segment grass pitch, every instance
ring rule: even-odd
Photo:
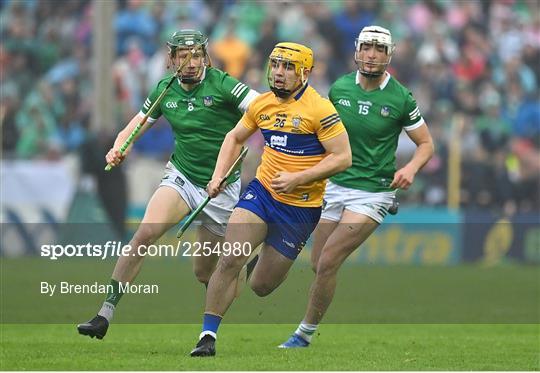
[[[198,337],[204,301],[204,288],[194,280],[189,261],[172,259],[146,260],[137,283],[159,283],[161,293],[152,295],[124,295],[107,336],[101,341],[78,335],[75,325],[91,318],[101,305],[105,295],[84,294],[40,295],[40,282],[107,283],[115,261],[97,261],[88,259],[56,261],[33,257],[15,259],[1,258],[1,289],[0,370],[7,370],[245,370],[493,370],[540,370],[540,272],[538,267],[510,265],[490,268],[472,265],[446,267],[384,266],[344,266],[340,272],[335,299],[311,347],[298,350],[281,350],[277,348],[294,330],[304,311],[310,282],[313,276],[306,263],[296,263],[284,284],[267,298],[259,298],[246,288],[230,309],[220,328],[216,358],[192,358],[188,356]]]
[[[287,371],[308,370],[540,370],[539,325],[324,325],[308,349],[282,350],[276,348],[294,329],[295,325],[241,325],[223,324],[217,344],[217,356],[213,358],[192,358],[188,356],[200,330],[200,325],[113,325],[104,340],[100,341],[77,335],[75,325],[2,325],[1,370],[226,370],[283,370]]]

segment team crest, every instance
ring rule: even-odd
[[[380,112],[381,116],[386,117],[388,117],[390,114],[390,108],[388,106],[384,106],[382,107]]]
[[[213,97],[214,96],[204,96],[203,101],[204,106],[208,107],[212,106],[214,102]]]
[[[298,129],[302,121],[302,118],[300,116],[296,116],[292,118],[292,123],[294,128]]]
[[[241,198],[241,199],[246,200],[250,200],[255,199],[255,195],[249,191],[248,192],[244,194]]]

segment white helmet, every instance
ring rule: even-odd
[[[355,59],[358,65],[360,73],[365,76],[374,77],[382,75],[386,69],[391,60],[392,55],[395,49],[395,45],[392,41],[392,37],[389,30],[379,26],[366,26],[361,31],[358,37],[355,41],[355,49],[356,47]],[[363,66],[366,61],[360,60],[357,58],[357,54],[360,50],[362,44],[370,44],[381,45],[385,47],[386,53],[388,59],[386,63],[378,63],[384,66],[383,70],[379,72],[369,72],[363,69]]]

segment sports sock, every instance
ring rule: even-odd
[[[222,318],[222,317],[217,315],[206,313],[205,312],[203,319],[203,327],[199,339],[202,339],[205,335],[209,335],[213,337],[215,339],[217,339],[217,331],[221,322]]]
[[[113,290],[108,292],[106,299],[98,313],[98,315],[105,317],[110,323],[113,318],[113,316],[116,306],[120,300],[123,294],[120,290],[119,282],[111,278],[111,285]]]
[[[299,324],[299,325],[295,333],[296,334],[300,336],[309,343],[311,343],[311,338],[312,340],[313,335],[317,329],[318,325],[314,324],[308,324],[303,321]]]
[[[102,306],[99,312],[98,311],[98,315],[102,316],[106,318],[108,322],[111,322],[113,318],[115,307],[114,305],[110,303],[105,301]]]
[[[123,294],[120,289],[120,287],[119,282],[113,279],[112,278],[110,284],[112,287],[112,291],[108,292],[105,302],[107,302],[115,306],[117,306],[117,305],[121,298]]]

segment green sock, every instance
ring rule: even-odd
[[[123,294],[120,290],[119,282],[113,279],[111,279],[110,285],[112,285],[112,293],[110,290],[108,293],[105,302],[111,303],[115,306],[117,305],[121,298]]]

